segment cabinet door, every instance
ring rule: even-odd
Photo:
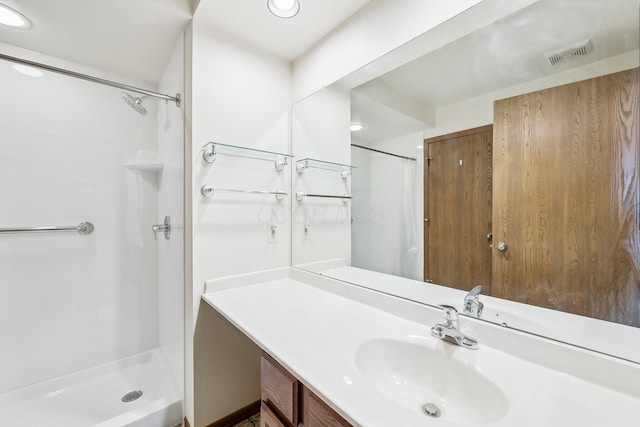
[[[305,387],[302,387],[302,403],[301,426],[306,427],[352,427],[352,425],[345,420],[325,403],[317,396]]]

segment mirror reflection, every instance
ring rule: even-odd
[[[408,63],[359,85],[348,84],[358,79],[346,79],[296,104],[293,110],[293,145],[296,155],[324,158],[357,167],[347,179],[330,175],[330,171],[294,177],[294,190],[317,188],[353,197],[350,201],[321,199],[294,204],[293,265],[368,286],[371,271],[389,274],[386,291],[432,304],[455,304],[460,312],[613,354],[617,351],[566,331],[559,335],[538,326],[565,312],[609,322],[593,323],[621,334],[635,333],[640,325],[640,237],[638,215],[638,0],[540,0],[510,15],[434,49]],[[629,352],[620,356],[640,362],[640,354]],[[362,130],[349,132],[349,123],[362,124]],[[351,233],[351,240],[343,238],[345,228]]]

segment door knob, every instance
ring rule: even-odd
[[[497,246],[498,251],[502,252],[506,252],[508,248],[507,244],[504,242],[499,242]]]

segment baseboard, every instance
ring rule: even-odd
[[[260,405],[262,401],[258,400],[223,418],[211,424],[206,427],[232,427],[237,424],[260,412]],[[185,427],[189,427],[188,422]]]

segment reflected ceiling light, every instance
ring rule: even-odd
[[[300,9],[300,5],[299,0],[267,0],[267,7],[271,13],[278,17],[285,18],[289,18],[293,17],[298,14]]]
[[[364,127],[364,125],[359,123],[352,123],[350,126],[350,130],[356,132],[354,131],[359,131],[363,129]]]
[[[31,22],[23,15],[19,12],[5,5],[0,3],[0,24],[2,24],[16,28],[27,29],[31,27]]]
[[[24,75],[31,77],[40,77],[45,76],[43,72],[33,67],[26,66],[21,64],[12,64],[12,68],[16,71]]]

